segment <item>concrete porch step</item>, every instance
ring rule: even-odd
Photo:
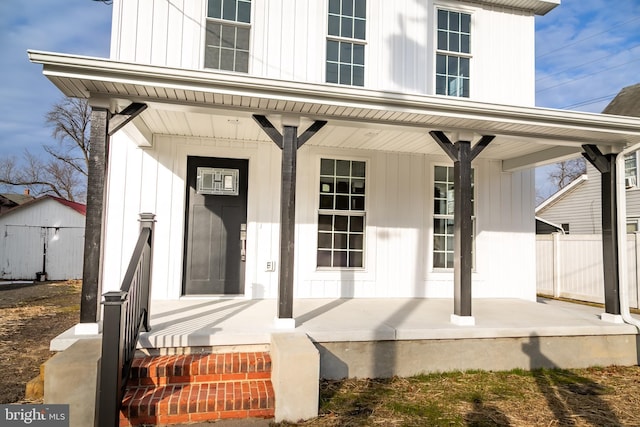
[[[120,414],[120,426],[155,425],[164,425],[238,418],[270,418],[274,416],[275,399],[271,378],[271,358],[268,352],[246,352],[242,353],[180,355],[138,358],[134,360]]]

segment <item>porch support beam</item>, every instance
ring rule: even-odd
[[[147,108],[147,104],[141,103],[132,103],[125,108],[119,113],[116,114],[110,119],[108,127],[108,135],[111,136],[127,124],[141,113]]]
[[[473,195],[471,177],[472,170],[471,166],[472,162],[489,144],[496,137],[491,135],[485,135],[472,149],[470,141],[458,141],[454,145],[442,131],[433,131],[429,133],[433,138],[454,163],[454,315],[453,319],[458,323],[467,324],[472,324],[472,252],[473,242],[472,201]]]
[[[88,169],[87,193],[84,250],[83,278],[80,311],[80,323],[97,323],[99,319],[99,298],[102,287],[101,278],[103,259],[103,233],[106,177],[107,173],[107,160],[110,137],[108,131],[111,114],[108,108],[100,107],[92,107],[91,115],[90,146]]]
[[[295,235],[295,204],[296,180],[297,150],[325,125],[326,121],[316,121],[298,138],[298,126],[284,125],[282,135],[264,115],[253,115],[254,119],[263,130],[282,151],[281,176],[280,237],[280,260],[277,320],[289,320],[289,326],[295,327],[293,320],[294,257],[295,253],[294,249]]]
[[[617,215],[618,205],[616,188],[617,180],[616,153],[603,154],[596,145],[583,145],[584,152],[583,156],[601,173],[601,198],[602,244],[603,257],[605,313],[615,316],[621,315],[619,292],[620,287],[618,271],[618,262],[619,258],[618,247],[618,225]]]

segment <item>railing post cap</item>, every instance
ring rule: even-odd
[[[150,221],[154,222],[156,221],[155,218],[156,215],[153,213],[145,212],[139,214],[139,221],[143,222],[146,221]]]
[[[108,305],[115,304],[119,304],[124,301],[128,298],[128,291],[117,290],[119,291],[111,291],[103,294],[104,299],[103,304]]]

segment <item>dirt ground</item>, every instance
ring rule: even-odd
[[[81,281],[68,281],[66,282],[37,282],[30,284],[0,284],[0,373],[0,404],[24,402],[26,383],[38,375],[40,365],[53,355],[49,350],[49,340],[79,322],[79,310]]]

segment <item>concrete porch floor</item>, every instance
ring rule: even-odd
[[[606,322],[599,319],[604,309],[583,305],[541,298],[536,302],[513,299],[478,299],[473,301],[474,326],[459,326],[451,323],[450,316],[453,311],[453,302],[449,299],[299,299],[294,302],[295,331],[308,335],[315,343],[334,342],[384,341],[539,337],[637,335],[638,329],[632,325]],[[151,332],[141,334],[139,346],[143,348],[194,347],[256,345],[269,345],[271,332],[281,331],[274,326],[277,304],[276,300],[212,299],[186,299],[153,302],[151,308]]]

